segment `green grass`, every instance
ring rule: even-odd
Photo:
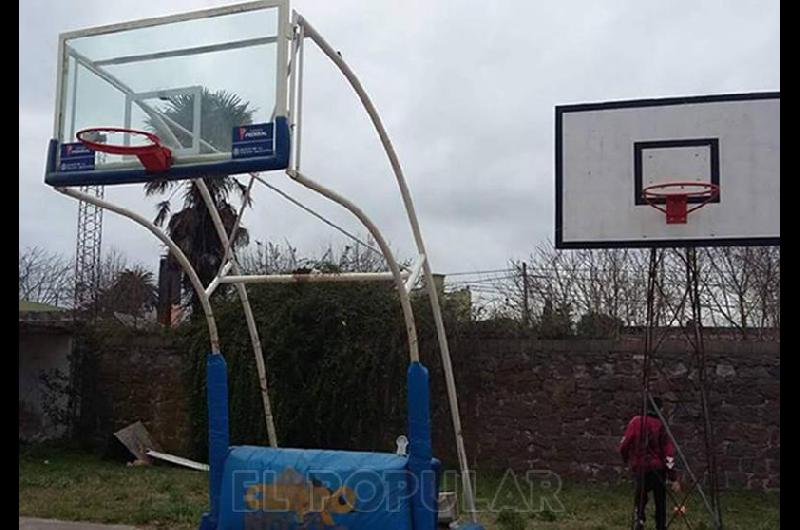
[[[80,452],[39,447],[19,451],[19,512],[24,516],[135,525],[144,528],[186,530],[196,528],[201,513],[207,509],[206,474],[169,466],[133,467]],[[607,530],[627,528],[631,506],[631,485],[610,486],[586,484],[566,484],[554,496],[552,484],[530,494],[529,483],[517,482],[534,503],[528,507],[513,482],[498,475],[479,474],[476,483],[480,520],[488,530]],[[779,497],[777,493],[725,492],[722,497],[726,530],[770,530],[779,528]],[[707,530],[711,528],[696,495],[687,504],[689,520],[695,530]],[[671,528],[686,528],[679,520]],[[652,513],[650,509],[648,519],[652,525]]]
[[[478,474],[476,478],[476,494],[480,521],[489,530],[608,530],[629,528],[633,504],[632,484],[606,485],[583,483],[565,483],[559,490],[554,483],[536,486],[518,476],[516,488],[513,478],[497,474]],[[780,528],[779,515],[780,505],[779,494],[744,491],[727,491],[722,493],[723,520],[726,530],[776,530]],[[694,530],[711,530],[713,526],[699,496],[695,493],[685,501],[688,522]],[[648,528],[653,527],[653,505],[651,497],[647,510]],[[689,528],[677,519],[669,526],[676,529]],[[671,517],[673,504],[669,501],[668,518]],[[445,485],[452,489],[451,481]],[[677,495],[682,501],[684,495]]]
[[[119,462],[104,460],[89,454],[71,451],[39,448],[19,452],[19,514],[23,516],[134,525],[147,528],[196,529],[201,513],[207,509],[206,473],[165,466],[129,467]]]

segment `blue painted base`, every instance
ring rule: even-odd
[[[216,530],[216,524],[211,522],[210,514],[206,512],[202,515],[200,523],[199,530]]]
[[[209,511],[201,519],[199,530],[243,530],[247,528],[270,528],[276,523],[286,530],[297,530],[314,521],[349,530],[435,530],[437,522],[437,484],[441,470],[441,463],[432,457],[429,378],[427,369],[418,362],[411,363],[408,372],[408,423],[409,445],[408,457],[394,454],[243,446],[231,447],[229,443],[227,371],[224,359],[220,354],[209,354],[207,361],[207,390],[209,429]],[[327,499],[321,508],[310,505],[313,499]],[[482,530],[479,526],[469,525],[468,530]]]
[[[149,182],[155,179],[172,180],[190,179],[200,177],[223,176],[255,172],[286,169],[288,165],[290,149],[290,134],[287,119],[282,116],[277,116],[274,123],[275,133],[275,141],[274,152],[243,158],[238,158],[210,163],[199,164],[177,165],[162,173],[151,173],[142,168],[107,170],[94,169],[94,164],[91,169],[83,169],[71,171],[61,171],[58,162],[60,145],[57,139],[51,139],[48,147],[45,183],[57,187],[71,187],[91,185],[102,185],[102,186]]]

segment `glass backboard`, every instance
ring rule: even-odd
[[[202,175],[227,174],[285,168],[288,164],[287,88],[289,28],[287,0],[268,0],[154,19],[149,19],[61,34],[59,49],[59,67],[54,138],[51,142],[47,182],[54,185],[110,184],[145,181],[156,177],[145,170],[136,156],[88,152],[79,144],[75,134],[86,128],[107,127],[141,130],[156,134],[172,152],[173,165],[162,177],[178,179]],[[141,136],[115,133],[109,143],[135,146]]]

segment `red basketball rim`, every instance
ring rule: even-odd
[[[709,183],[686,181],[679,181],[652,185],[642,189],[642,196],[647,201],[650,206],[663,212],[667,210],[653,202],[656,199],[664,199],[670,197],[701,198],[705,198],[705,200],[694,207],[686,210],[687,214],[692,212],[704,206],[719,195],[719,186],[715,184]],[[698,190],[690,190],[682,189],[687,187],[702,188]],[[675,191],[667,191],[673,188],[680,188]]]
[[[139,130],[111,127],[96,127],[79,131],[76,135],[79,141],[94,151],[123,155],[133,155],[137,157],[147,172],[154,173],[167,171],[172,165],[172,153],[170,149],[162,145],[159,138],[155,134]],[[105,133],[125,133],[144,137],[152,143],[148,145],[139,145],[135,146],[101,143],[85,137],[92,133]]]
[[[97,127],[84,129],[76,133],[77,139],[92,150],[113,154],[128,155],[132,155],[145,154],[161,148],[160,138],[152,133],[145,131],[131,129],[108,127]],[[130,146],[97,142],[83,137],[92,133],[105,133],[103,132],[122,133],[126,133],[144,137],[152,143],[145,145]]]

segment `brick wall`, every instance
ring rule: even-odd
[[[479,467],[552,470],[564,476],[613,482],[628,476],[615,450],[628,421],[641,407],[642,340],[626,339],[617,341],[583,340],[555,341],[487,338],[465,336],[453,341],[452,347],[466,444],[471,464]],[[776,342],[706,341],[709,400],[716,432],[717,451],[722,487],[764,489],[780,488],[780,344]],[[671,427],[694,472],[703,474],[705,460],[699,394],[696,389],[697,374],[687,342],[671,339],[663,343],[655,359],[653,389],[664,398]],[[451,462],[455,461],[453,437],[439,372],[435,369],[435,444],[438,454]]]
[[[490,337],[485,334],[457,336],[451,343],[467,450],[472,466],[483,468],[548,469],[567,477],[615,482],[628,476],[615,450],[628,421],[641,405],[642,340],[540,340]],[[717,452],[723,487],[773,489],[780,487],[780,343],[710,340],[706,342],[709,400],[717,435]],[[99,441],[132,422],[140,419],[165,450],[188,455],[189,425],[183,354],[179,346],[166,335],[137,333],[115,338],[105,337],[97,348],[91,430]],[[703,473],[704,451],[699,397],[694,387],[697,375],[688,345],[682,340],[668,340],[661,346],[654,365],[654,390],[664,398],[671,426],[694,471]],[[456,462],[452,429],[438,359],[429,358],[426,362],[431,371],[433,393],[434,441],[436,455],[450,463]]]

